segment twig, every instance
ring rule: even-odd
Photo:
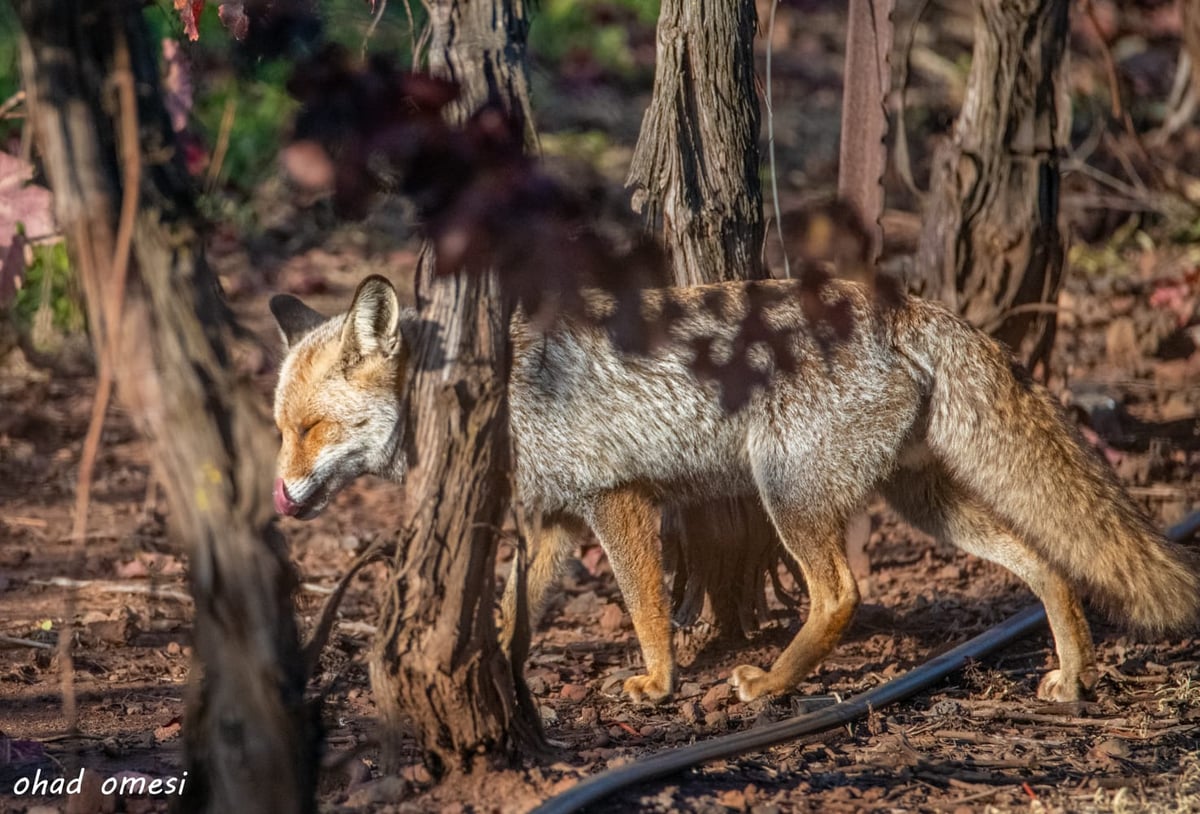
[[[159,588],[153,585],[138,583],[123,583],[108,581],[74,579],[65,577],[55,577],[48,580],[32,579],[27,582],[32,585],[66,588],[71,590],[92,589],[105,593],[144,595],[173,600],[186,604],[191,603],[193,598],[184,592]]]
[[[415,71],[418,70],[417,58],[418,54],[418,43],[415,31],[415,20],[409,0],[404,0],[403,5],[409,26],[408,33],[409,37],[410,49],[411,70]],[[424,37],[424,31],[421,36]]]
[[[135,217],[138,208],[141,171],[139,134],[134,83],[128,42],[123,31],[118,33],[114,47],[113,81],[117,88],[120,107],[120,136],[124,170],[122,200],[114,251],[109,269],[112,279],[101,298],[104,326],[98,333],[100,347],[96,393],[81,456],[72,533],[74,539],[72,560],[77,566],[80,561],[81,542],[85,535],[94,470],[105,416],[111,396],[118,351],[121,319]],[[58,639],[64,715],[71,730],[77,729],[78,711],[74,689],[71,644],[73,637],[72,626],[69,621],[61,628]]]
[[[899,66],[898,87],[898,98],[896,116],[896,138],[894,148],[895,167],[901,180],[912,195],[920,202],[925,198],[925,192],[919,189],[913,176],[908,141],[906,121],[904,117],[907,106],[908,79],[911,69],[911,62],[918,26],[930,4],[930,0],[922,0],[912,20],[903,52],[904,57]]]
[[[1110,91],[1110,103],[1112,116],[1116,119],[1121,119],[1125,118],[1119,87],[1116,66],[1111,52],[1104,38],[1103,30],[1096,16],[1093,0],[1082,0],[1081,4],[1085,15],[1091,24],[1101,51]]]
[[[210,161],[206,175],[205,188],[210,193],[215,190],[228,150],[237,107],[237,95],[231,95],[226,100],[224,107],[212,160]]]
[[[978,802],[994,795],[1002,790],[1007,790],[1007,787],[999,786],[993,786],[977,793],[963,797],[938,805],[939,808],[946,808],[953,810],[970,803]]]
[[[0,105],[0,118],[9,118],[10,112],[25,101],[26,96],[24,90],[19,90]],[[24,116],[17,114],[10,118],[23,118]]]
[[[55,650],[55,645],[29,639],[8,636],[0,634],[0,645],[5,645],[15,647],[27,647],[46,650]]]
[[[785,278],[790,279],[791,275],[786,243],[781,227],[780,212],[780,202],[778,189],[774,131],[774,119],[772,99],[772,70],[773,36],[778,0],[772,0],[768,24],[765,73],[766,77],[764,105],[767,115],[768,149],[774,217],[782,251]]]
[[[5,523],[36,528],[44,528],[48,526],[48,521],[39,518],[20,516],[5,516],[1,518]]]
[[[380,21],[387,7],[387,0],[377,0],[378,7],[366,32],[365,33],[361,48],[361,57],[365,60],[369,42],[373,36]],[[407,9],[407,1],[405,4]]]
[[[982,329],[986,333],[992,333],[1006,321],[1012,317],[1026,313],[1075,314],[1073,310],[1054,303],[1027,303],[1009,308],[996,317],[992,322]]]
[[[302,651],[306,677],[312,677],[319,662],[319,658],[332,630],[338,608],[353,577],[367,564],[379,558],[388,551],[390,545],[377,540],[359,556],[340,579],[323,606],[316,625]]]

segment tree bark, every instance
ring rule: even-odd
[[[540,728],[517,675],[499,647],[494,619],[494,570],[497,536],[509,501],[509,449],[506,388],[509,360],[508,326],[511,309],[495,273],[435,276],[431,249],[427,246],[418,272],[417,291],[423,327],[410,360],[413,372],[406,413],[410,417],[408,501],[412,508],[396,558],[393,581],[385,598],[379,644],[372,662],[372,684],[385,720],[395,732],[402,720],[410,721],[434,773],[467,768],[480,752],[509,757],[542,744]],[[534,139],[524,59],[527,23],[522,0],[440,0],[431,4],[430,69],[461,84],[461,95],[451,116],[461,120],[486,101],[500,101],[521,124],[530,143]]]
[[[1067,0],[980,0],[977,7],[974,52],[965,100],[951,136],[935,153],[917,266],[928,271],[924,294],[942,299],[973,324],[988,330],[1018,352],[1026,344],[1028,365],[1043,363],[1043,376],[1054,337],[1055,315],[1035,306],[1055,302],[1060,288],[1065,251],[1063,233],[1059,221],[1060,158],[1068,136],[1069,108],[1064,97],[1065,57],[1069,5]]]
[[[656,73],[652,100],[642,124],[627,184],[635,188],[634,204],[665,245],[676,285],[694,285],[732,279],[756,279],[766,276],[761,256],[764,229],[759,174],[759,105],[755,89],[753,48],[757,18],[754,0],[663,0],[658,23]],[[676,619],[688,625],[700,617],[707,599],[707,616],[721,633],[732,634],[754,628],[762,594],[764,569],[772,565],[778,549],[773,529],[757,500],[729,500],[703,506],[663,508],[663,540],[665,560],[675,570]]]
[[[887,160],[885,138],[887,133],[886,98],[890,84],[890,55],[893,43],[893,22],[894,0],[850,0],[849,6],[843,88],[838,181],[838,196],[854,206],[861,218],[871,242],[866,255],[867,270],[842,270],[855,275],[865,272],[873,277],[883,246],[882,216],[884,207],[883,177]],[[858,512],[846,529],[846,547],[851,569],[864,596],[871,595],[870,564],[866,549],[870,533],[870,517],[864,512]]]
[[[193,677],[184,732],[188,774],[184,809],[299,812],[315,810],[318,742],[315,723],[304,697],[305,679],[290,600],[295,579],[274,522],[269,495],[274,443],[256,394],[233,370],[227,348],[231,325],[214,276],[206,264],[192,190],[175,145],[159,91],[157,55],[143,21],[141,3],[118,0],[17,0],[14,4],[23,27],[22,68],[38,148],[54,193],[56,210],[84,288],[97,358],[111,359],[119,396],[151,440],[153,457],[169,498],[171,529],[186,543],[195,608]],[[136,194],[141,200],[135,216],[117,223],[123,201]]]

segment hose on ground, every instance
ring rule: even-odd
[[[669,750],[593,776],[542,803],[530,814],[569,814],[629,786],[661,778],[700,764],[757,751],[794,738],[827,730],[849,723],[880,708],[928,689],[969,662],[979,660],[1040,628],[1047,621],[1043,607],[1039,604],[1021,612],[964,643],[873,689],[831,706],[768,725]],[[1188,538],[1200,528],[1200,512],[1195,512],[1166,531],[1166,537],[1176,541]]]

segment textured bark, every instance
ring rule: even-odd
[[[880,222],[884,206],[883,175],[886,167],[887,151],[884,141],[887,131],[886,98],[890,84],[890,58],[894,30],[892,20],[895,0],[849,0],[839,156],[838,195],[857,209],[871,241],[866,257],[867,268],[861,271],[871,276],[882,250],[883,232]],[[851,568],[865,596],[870,592],[870,563],[866,551],[870,530],[870,519],[865,513],[860,513],[849,524],[846,531],[847,553]],[[860,270],[843,270],[856,275]]]
[[[655,85],[651,104],[645,115],[627,183],[636,188],[634,204],[660,232],[673,263],[677,284],[690,285],[725,279],[763,277],[761,254],[763,224],[758,145],[760,116],[754,81],[753,44],[757,18],[752,0],[664,0],[658,24]]]
[[[890,56],[893,40],[892,14],[895,0],[850,0],[849,4],[839,157],[838,196],[853,204],[860,214],[872,241],[868,261],[872,266],[881,254],[883,237],[880,222],[884,204],[883,176],[886,166],[887,153],[884,141],[887,131],[885,104],[890,82]]]
[[[635,188],[634,203],[661,237],[671,262],[676,285],[691,285],[733,279],[762,278],[765,273],[761,259],[763,226],[758,144],[760,116],[754,78],[753,45],[757,20],[754,0],[664,0],[658,24],[656,76],[652,101],[643,121],[628,183]],[[711,620],[723,634],[754,628],[756,609],[761,606],[763,572],[779,551],[773,529],[756,500],[730,500],[712,505],[664,508],[663,537],[665,560],[674,568],[677,620],[688,625],[700,615],[707,596]]]
[[[977,7],[974,51],[965,102],[949,139],[935,153],[917,265],[928,272],[924,294],[942,299],[975,325],[989,330],[1017,351],[1028,342],[1027,363],[1047,362],[1054,335],[1055,319],[1047,310],[1027,306],[1055,302],[1060,287],[1064,258],[1064,237],[1059,221],[1060,155],[1068,140],[1069,108],[1064,95],[1068,0],[981,0]]]
[[[497,536],[509,499],[506,380],[510,362],[507,330],[510,310],[495,273],[435,276],[428,246],[418,273],[418,302],[424,326],[415,343],[410,401],[408,501],[412,508],[396,558],[393,581],[385,598],[378,649],[372,662],[372,684],[383,715],[395,731],[402,718],[411,724],[434,772],[469,768],[472,757],[480,752],[506,756],[541,745],[540,729],[527,700],[518,694],[523,686],[499,647],[493,613],[493,584]],[[487,100],[498,100],[524,123],[527,140],[533,139],[524,58],[527,23],[521,0],[445,1],[431,3],[430,70],[457,80],[463,91],[454,114],[461,119]]]
[[[22,70],[39,152],[55,195],[56,210],[84,288],[98,358],[111,338],[117,340],[116,392],[151,441],[156,470],[167,491],[173,532],[186,543],[195,608],[193,680],[184,732],[187,749],[187,810],[300,812],[313,810],[317,763],[316,727],[303,696],[305,684],[291,602],[294,577],[274,523],[269,494],[274,444],[256,393],[233,372],[227,348],[231,325],[214,277],[205,262],[191,187],[177,152],[159,92],[157,56],[141,17],[142,3],[119,0],[20,0],[14,4],[23,26]],[[123,310],[108,307],[120,299],[118,212],[124,195],[122,158],[132,150],[138,161],[140,207],[131,225],[132,246]],[[119,87],[136,89],[136,110],[120,103]]]

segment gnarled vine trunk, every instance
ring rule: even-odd
[[[434,772],[469,768],[474,754],[512,755],[541,745],[540,725],[517,695],[522,682],[499,647],[494,619],[493,586],[497,537],[509,502],[509,447],[506,387],[509,364],[508,322],[511,309],[495,273],[436,276],[428,245],[418,271],[417,294],[423,326],[410,359],[413,380],[408,392],[410,470],[407,483],[410,515],[395,559],[393,580],[385,597],[379,641],[372,662],[372,685],[385,719],[395,730],[402,720],[409,720]],[[430,4],[430,66],[433,73],[457,80],[462,90],[453,115],[461,120],[486,101],[498,100],[523,124],[529,141],[533,141],[524,58],[527,23],[522,0],[439,0]]]
[[[1044,306],[1055,302],[1060,288],[1065,253],[1063,232],[1059,222],[1060,159],[1067,142],[1070,109],[1064,97],[1065,59],[1069,3],[1065,0],[978,0],[974,50],[965,100],[949,140],[935,152],[917,264],[926,274],[924,295],[942,299],[976,326],[986,329],[1018,352],[1025,346],[1028,365],[1047,364],[1054,336],[1055,315]]]
[[[755,85],[753,44],[758,20],[754,0],[664,0],[659,14],[655,87],[635,151],[628,183],[635,188],[634,203],[661,238],[671,262],[675,285],[688,285],[765,276],[761,255],[764,232],[758,146],[760,115]],[[711,619],[723,634],[754,628],[764,571],[779,549],[773,528],[756,500],[730,500],[705,505],[664,508],[663,537],[665,560],[675,569],[676,618],[687,625],[700,615],[707,597]]]
[[[159,91],[157,53],[142,18],[142,4],[125,0],[19,0],[14,3],[23,29],[22,72],[38,149],[55,197],[56,211],[86,295],[93,343],[101,359],[113,342],[116,350],[100,368],[114,373],[118,396],[150,439],[157,472],[168,494],[171,531],[186,544],[194,606],[195,657],[184,732],[188,776],[184,808],[190,811],[314,811],[318,755],[317,726],[304,696],[305,678],[290,596],[295,582],[269,498],[275,443],[257,394],[234,371],[228,352],[231,325],[214,275],[206,264],[192,189],[175,144]],[[118,224],[117,214],[135,194],[141,203]]]

